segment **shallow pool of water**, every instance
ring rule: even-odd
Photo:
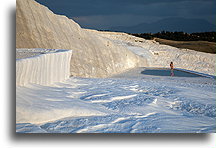
[[[171,70],[169,69],[146,69],[140,73],[146,75],[161,76],[171,76]],[[174,70],[174,77],[203,77],[203,76],[196,74],[183,71],[179,70]]]

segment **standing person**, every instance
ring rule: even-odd
[[[171,72],[171,76],[174,76],[174,66],[172,61],[170,64]]]

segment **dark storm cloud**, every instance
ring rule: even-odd
[[[195,9],[194,4],[200,4],[198,5],[206,4],[206,3],[211,6],[215,6],[216,4],[215,0],[35,0],[47,6],[53,11],[56,13],[60,14],[64,14],[64,15],[73,17],[74,16],[80,16],[99,15],[103,15],[124,14],[137,14],[144,15],[149,11],[144,11],[146,7],[150,9],[152,8],[151,14],[155,15],[159,15],[165,13],[177,13],[176,10],[172,10],[175,8],[168,7],[160,13],[157,12],[159,11],[153,12],[160,9],[161,10],[165,8],[160,8],[160,6],[169,5],[175,5],[177,8],[179,4],[184,3],[188,5],[189,5],[190,9]],[[155,9],[155,5],[161,5],[156,8]]]
[[[141,23],[149,23],[154,22],[171,17],[174,18],[182,17],[180,18],[203,19],[203,21],[208,21],[213,24],[215,24],[216,14],[216,0],[35,0],[38,2],[46,6],[50,9],[55,13],[65,15],[70,18],[78,22],[81,26],[86,28],[103,29],[108,29],[113,26],[129,26]]]

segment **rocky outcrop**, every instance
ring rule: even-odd
[[[57,15],[52,12],[46,7],[32,0],[17,0],[16,17],[16,48],[26,48],[67,49],[72,49],[73,53],[70,65],[70,71],[71,75],[75,76],[88,77],[104,77],[124,71],[124,70],[138,66],[147,66],[147,61],[143,58],[141,58],[125,48],[124,46],[117,45],[112,41],[99,35],[90,32],[83,29],[76,23],[72,20],[66,17],[67,16]]]

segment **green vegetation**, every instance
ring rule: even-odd
[[[181,48],[189,49],[202,52],[211,53],[216,54],[216,32],[210,32],[194,33],[188,34],[190,33],[180,32],[175,32],[164,31],[153,34],[151,33],[146,33],[130,34],[132,35],[146,39],[150,40],[154,40],[160,43],[161,44],[169,45],[174,47]]]
[[[192,33],[178,32],[177,32],[162,31],[157,33],[153,34],[151,33],[146,33],[130,34],[132,35],[143,38],[147,39],[151,39],[158,38],[170,40],[179,41],[203,41],[216,42],[216,32],[208,32],[196,33]]]

